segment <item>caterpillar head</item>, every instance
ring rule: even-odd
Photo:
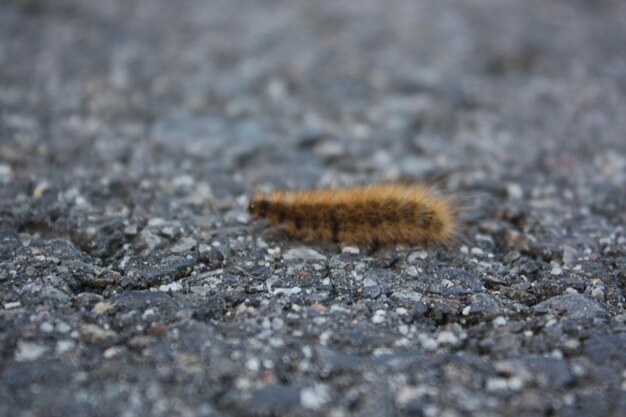
[[[255,219],[267,217],[268,209],[269,211],[270,204],[269,200],[263,195],[257,195],[252,202],[251,201],[248,207],[248,213]]]

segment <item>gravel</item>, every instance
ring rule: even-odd
[[[0,416],[371,416],[626,416],[626,210],[626,54],[626,3],[617,0],[445,1],[286,2],[123,0],[6,0],[0,7]],[[447,247],[378,249],[294,241],[262,222],[251,222],[245,207],[256,192],[390,181],[428,181],[458,199],[462,224],[457,241]]]

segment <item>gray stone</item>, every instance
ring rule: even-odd
[[[534,311],[541,313],[551,313],[557,315],[562,315],[573,319],[594,318],[606,317],[606,310],[601,304],[578,293],[569,293],[569,294],[553,297],[534,306]]]

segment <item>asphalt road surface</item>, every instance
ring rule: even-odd
[[[619,0],[242,1],[160,0],[3,0],[0,4],[0,416],[418,416],[422,417],[504,416],[626,417],[626,2]],[[260,222],[251,222],[245,208],[256,191],[378,183],[384,181],[427,182],[455,198],[462,212],[460,232],[454,244],[438,247],[393,247],[377,250],[294,240]]]

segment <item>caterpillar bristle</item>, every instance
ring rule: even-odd
[[[452,242],[455,238],[457,229],[457,211],[452,199],[438,195],[433,189],[423,185],[407,185],[391,184],[335,189],[313,190],[297,192],[277,191],[270,194],[258,194],[249,205],[248,209],[253,218],[267,218],[272,225],[277,226],[284,225],[287,233],[291,236],[299,239],[340,243],[373,247],[401,244],[413,246],[445,244]]]

